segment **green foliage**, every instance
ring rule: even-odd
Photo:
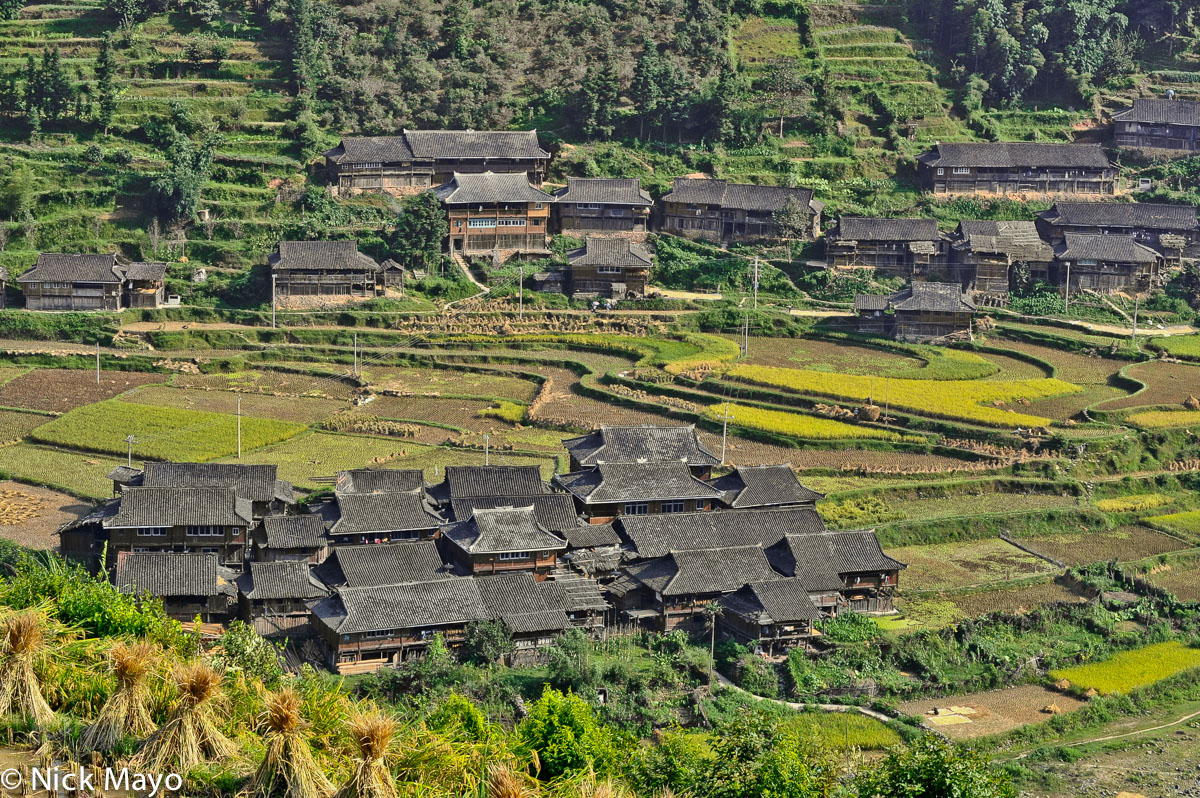
[[[748,292],[753,290],[753,266],[750,259],[733,256],[711,245],[666,235],[658,235],[655,240],[655,267],[651,276],[655,284],[674,289],[696,291],[739,291]],[[764,295],[796,296],[796,288],[782,272],[768,263],[760,263],[759,292]]]
[[[770,698],[778,698],[779,690],[779,679],[772,665],[759,656],[752,653],[747,653],[739,657],[735,664],[734,670],[735,682],[738,686],[754,694]]]
[[[536,752],[540,768],[537,772],[538,778],[549,779],[588,769],[603,777],[615,771],[619,764],[619,746],[611,730],[601,725],[595,717],[589,704],[573,693],[565,693],[548,686],[540,698],[531,708],[529,714],[516,728],[517,748],[527,752]]]
[[[151,199],[154,209],[163,220],[168,222],[193,220],[198,209],[201,191],[211,172],[213,155],[218,139],[214,134],[206,134],[199,143],[193,142],[188,136],[172,127],[167,134],[169,143],[167,149],[168,170],[153,180],[151,184]]]
[[[281,653],[277,645],[259,635],[252,627],[239,620],[234,620],[218,639],[212,660],[216,667],[227,672],[241,674],[260,681],[269,688],[276,686],[284,674],[281,658]]]
[[[21,168],[9,169],[0,181],[0,213],[11,219],[18,219],[30,211],[34,199],[35,183],[34,178],[29,168]]]
[[[1026,290],[1012,295],[1009,302],[1009,308],[1019,313],[1035,316],[1044,316],[1059,315],[1065,313],[1065,299],[1058,290],[1046,283],[1039,281]]]
[[[429,727],[457,739],[484,740],[488,734],[488,723],[480,709],[468,699],[456,693],[451,693],[429,716],[426,721]]]
[[[511,653],[515,648],[512,636],[502,621],[495,620],[491,621],[472,621],[467,627],[461,650],[463,656],[467,661],[479,664],[491,664],[500,662],[504,655]]]
[[[905,749],[894,749],[877,767],[861,771],[853,782],[854,794],[859,798],[893,798],[899,794],[916,798],[940,798],[944,796],[970,796],[974,798],[1016,798],[1017,793],[1007,773],[992,767],[981,753],[960,747],[933,735],[925,735]]]
[[[590,692],[600,683],[600,669],[592,655],[592,642],[582,630],[571,629],[557,638],[547,652],[547,662],[550,675],[551,684],[561,690],[583,693]]]
[[[849,643],[869,641],[881,636],[882,632],[873,619],[854,611],[844,611],[825,622],[822,629],[825,639],[834,642]]]
[[[398,261],[411,268],[433,269],[440,265],[442,258],[442,244],[449,232],[449,224],[435,195],[431,192],[423,192],[406,199],[394,226],[388,235],[388,244]]]

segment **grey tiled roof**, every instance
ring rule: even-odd
[[[719,465],[720,459],[700,442],[694,425],[682,426],[641,425],[635,426],[604,426],[586,435],[564,440],[563,445],[582,466],[589,466],[604,462],[634,463],[639,462],[683,461],[692,466]]]
[[[107,474],[105,478],[118,482],[128,484],[136,480],[140,484],[143,474],[143,470],[129,466],[119,465]]]
[[[666,556],[628,566],[627,572],[631,577],[663,596],[720,593],[732,592],[749,583],[781,578],[771,567],[761,547],[757,545],[731,548],[705,549],[672,552]]]
[[[889,295],[867,294],[855,294],[853,309],[857,312],[862,311],[887,310],[889,304]]]
[[[77,254],[43,253],[38,256],[36,264],[18,277],[18,282],[37,282],[42,281],[104,283],[121,283],[124,279],[124,273],[114,254]]]
[[[667,499],[719,499],[723,494],[692,475],[686,463],[674,461],[668,462],[630,463],[601,462],[592,469],[554,476],[555,482],[586,504]]]
[[[919,160],[931,166],[948,167],[959,166],[963,167],[1016,168],[1026,167],[1033,168],[1047,167],[1110,168],[1114,167],[1099,144],[1066,144],[1019,142],[971,142],[967,143],[941,143],[920,156]]]
[[[627,238],[610,238],[588,237],[583,248],[577,249],[568,253],[568,262],[573,266],[595,265],[600,266],[619,266],[649,268],[652,264],[652,254],[640,244],[631,243]]]
[[[979,221],[965,220],[960,223],[959,230],[963,242],[972,252],[1003,253],[1013,260],[1037,262],[1047,262],[1053,258],[1053,250],[1039,235],[1035,224],[1030,221]]]
[[[642,206],[649,206],[653,204],[649,193],[641,188],[640,181],[635,178],[585,178],[568,177],[566,187],[554,192],[559,202],[598,204],[612,204]]]
[[[277,466],[209,463],[159,463],[147,462],[142,484],[149,487],[229,487],[234,489],[239,496],[257,502],[266,502],[276,499],[291,500],[291,484],[277,480]]]
[[[419,159],[546,159],[550,155],[540,147],[536,130],[512,131],[444,130],[404,130],[404,137],[414,156]]]
[[[714,179],[675,178],[670,192],[662,197],[664,201],[680,203],[713,205],[750,211],[776,211],[792,198],[818,212],[824,205],[813,200],[813,191],[807,188],[791,188],[751,184],[740,184]]]
[[[598,585],[595,581],[576,574],[560,575],[538,583],[548,606],[570,612],[607,609],[610,605],[605,599]]]
[[[837,239],[848,241],[938,241],[940,236],[936,219],[929,218],[881,218],[843,216],[838,221]]]
[[[413,161],[413,154],[404,136],[378,136],[376,137],[351,137],[343,138],[338,146],[326,152],[324,156],[337,163],[385,163]]]
[[[1188,205],[1097,201],[1099,202],[1058,202],[1050,209],[1038,215],[1051,224],[1068,226],[1131,227],[1160,230],[1193,231],[1198,227],[1197,211],[1194,206]]]
[[[337,510],[336,519],[328,530],[331,535],[337,535],[434,529],[445,521],[430,511],[420,493],[398,493],[335,493]]]
[[[1189,126],[1200,126],[1200,102],[1175,99],[1135,99],[1132,107],[1112,114],[1114,121],[1126,121],[1173,124]]]
[[[812,603],[806,587],[800,580],[785,578],[747,584],[735,592],[719,599],[720,604],[733,613],[749,618],[762,625],[807,621],[817,621],[821,619],[821,613]]]
[[[489,618],[489,611],[484,605],[476,580],[472,578],[449,578],[429,582],[365,587],[345,587],[333,595],[316,603],[312,610],[314,616],[332,629],[343,634],[465,623]]]
[[[824,494],[811,490],[800,483],[790,466],[782,464],[758,466],[739,467],[729,474],[709,482],[713,487],[725,493],[724,502],[735,508],[749,508],[779,506],[797,504],[810,504],[824,498]]]
[[[563,606],[552,606],[547,600],[547,593],[530,573],[512,574],[477,577],[481,598],[491,617],[500,619],[514,633],[561,631],[571,627]]]
[[[334,547],[328,558],[314,569],[316,576],[330,586],[365,587],[413,582],[423,582],[452,577],[451,569],[443,563],[434,541],[415,541],[389,544],[374,544]]]
[[[315,513],[303,515],[278,515],[263,517],[260,527],[261,537],[269,549],[298,549],[321,548],[329,545],[324,519]]]
[[[131,262],[123,267],[126,279],[138,281],[163,281],[168,264],[161,262]]]
[[[621,539],[614,527],[612,522],[601,524],[582,524],[573,528],[559,531],[567,541],[570,548],[589,548],[620,545]]]
[[[963,292],[959,284],[924,282],[912,282],[910,286],[892,295],[889,299],[891,306],[898,311],[972,312],[976,309],[974,302]]]
[[[554,198],[529,184],[527,174],[523,172],[509,173],[495,173],[490,171],[482,173],[455,173],[450,181],[434,190],[438,199],[447,204],[500,203],[553,203]]]
[[[1132,235],[1100,235],[1065,233],[1064,244],[1057,248],[1056,255],[1060,260],[1093,260],[1109,262],[1148,263],[1156,262],[1159,256],[1153,249],[1137,242]]]
[[[119,552],[114,583],[122,593],[148,593],[157,597],[205,597],[219,595],[233,596],[236,592],[233,574],[220,567],[217,554],[147,553]]]
[[[232,488],[197,488],[129,487],[121,494],[117,513],[104,521],[105,528],[115,528],[204,525],[247,527],[252,523],[252,512],[249,500],[239,497]]]
[[[381,270],[379,263],[357,250],[357,242],[353,240],[324,240],[320,241],[280,241],[278,251],[267,258],[273,271],[318,269],[327,270],[364,271],[377,272]]]
[[[541,479],[539,466],[446,466],[445,471],[445,491],[450,499],[481,497],[527,496],[549,492]]]
[[[529,496],[502,496],[455,498],[450,504],[454,521],[464,521],[470,518],[474,509],[488,509],[504,507],[533,507],[538,523],[552,532],[560,533],[580,526],[582,522],[576,513],[573,500],[569,495],[561,493],[547,493]]]
[[[338,472],[336,476],[336,492],[341,493],[415,492],[421,491],[426,487],[422,469],[382,469],[364,468]]]
[[[692,548],[719,548],[752,545],[772,546],[789,534],[804,534],[822,532],[826,527],[815,510],[806,507],[759,510],[732,510],[638,516],[621,516],[614,523],[624,538],[631,543],[639,557],[648,558],[661,556],[671,551]]]
[[[778,572],[800,579],[809,591],[836,591],[843,587],[842,574],[877,573],[906,568],[904,564],[884,554],[873,530],[850,531],[789,535],[767,550],[767,557]]]
[[[313,575],[307,562],[299,561],[279,561],[275,562],[252,562],[248,564],[248,570],[237,579],[238,590],[249,600],[312,599],[327,595],[328,591]]]
[[[520,508],[474,509],[470,520],[456,523],[445,530],[444,537],[451,541],[464,551],[473,554],[486,554],[512,552],[528,552],[566,549],[566,541],[549,531],[538,523],[533,507]]]

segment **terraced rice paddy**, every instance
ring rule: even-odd
[[[1057,570],[1049,563],[1025,552],[998,538],[988,538],[983,540],[889,548],[888,555],[908,565],[901,579],[905,591],[943,591],[1010,580]]]
[[[30,413],[4,410],[0,410],[0,446],[14,442],[25,437],[35,428],[49,420],[46,416]],[[2,458],[0,458],[0,465],[2,465]]]
[[[1076,667],[1051,671],[1050,676],[1055,679],[1066,679],[1074,685],[1086,689],[1094,689],[1103,694],[1124,693],[1174,675],[1183,671],[1200,667],[1200,648],[1187,646],[1178,641],[1169,641],[1130,651],[1121,651],[1105,661],[1088,663]]]
[[[228,414],[237,414],[239,400],[242,414],[305,424],[316,423],[350,406],[343,401],[309,398],[267,396],[230,391],[192,389],[171,387],[162,385],[152,385],[135,390],[123,397],[124,402]]]
[[[140,385],[165,382],[166,376],[161,374],[134,372],[102,371],[98,385],[94,370],[42,369],[38,368],[17,377],[0,386],[0,406],[26,408],[58,412],[65,412],[81,406],[111,398]]]
[[[897,706],[905,714],[923,717],[928,725],[953,740],[968,740],[1005,732],[1029,724],[1039,724],[1048,721],[1054,713],[1043,711],[1052,704],[1061,712],[1070,712],[1083,706],[1085,702],[1073,697],[1049,690],[1038,685],[1026,685],[1012,688],[905,702]],[[963,720],[948,722],[933,722],[939,712],[949,717],[957,716]],[[952,711],[950,707],[963,707],[972,711],[962,714]]]
[[[1056,378],[1080,385],[1102,385],[1122,368],[1129,365],[1129,361],[1097,355],[1090,355],[1067,351],[1006,338],[999,341],[991,341],[996,346],[1032,355],[1052,364],[1057,369]]]
[[[355,412],[385,418],[427,422],[459,429],[481,432],[506,429],[511,426],[502,420],[480,416],[482,412],[493,404],[488,400],[410,396],[378,396],[375,400],[356,409]]]
[[[1180,599],[1185,601],[1200,602],[1200,562],[1191,560],[1184,562],[1172,562],[1165,566],[1159,566],[1149,577],[1150,581],[1155,585],[1171,592]]]
[[[333,372],[329,377],[321,377],[305,374],[297,374],[267,369],[227,373],[205,374],[180,374],[171,379],[171,385],[176,387],[231,391],[284,396],[299,396],[317,398],[349,399],[355,388],[349,384],[338,379],[334,376],[345,372]]]
[[[800,368],[849,374],[886,374],[902,369],[916,369],[925,366],[924,361],[879,348],[815,339],[775,338],[750,338],[750,353],[742,362],[753,365]],[[732,340],[737,340],[732,336],[727,336]]]
[[[1172,411],[1149,411],[1134,413],[1125,418],[1125,422],[1147,429],[1179,428],[1200,425],[1200,411],[1190,410],[1176,410]]]
[[[364,370],[363,375],[374,390],[391,390],[423,396],[435,396],[442,395],[492,397],[527,402],[532,399],[538,387],[535,382],[504,375],[500,372],[484,373],[431,368],[383,367],[371,367]]]
[[[112,481],[105,477],[117,465],[125,463],[125,458],[76,451],[27,443],[21,443],[0,448],[0,468],[22,481],[38,485],[45,485],[64,490],[70,493],[94,499],[104,499],[112,496]]]
[[[1190,396],[1200,394],[1200,365],[1194,365],[1156,361],[1135,364],[1126,370],[1125,374],[1148,385],[1144,390],[1104,404],[1098,410],[1112,410],[1153,405],[1171,405],[1180,406]]]
[[[1131,561],[1188,548],[1189,544],[1176,538],[1143,526],[1124,526],[1112,530],[1081,533],[1062,532],[1052,535],[1022,538],[1022,542],[1036,551],[1069,565],[1074,565],[1112,560]]]

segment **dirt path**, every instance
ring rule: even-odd
[[[1177,726],[1199,716],[1200,710],[1181,717],[1173,721],[1155,726],[1124,733],[1104,736],[1078,741],[1057,743],[1055,747],[1074,747],[1138,736]],[[1033,753],[1032,749],[1012,758],[1016,760],[1022,759]]]
[[[781,699],[773,699],[753,694],[734,684],[721,674],[717,673],[716,678],[719,685],[738,691],[756,700],[770,702],[786,706],[797,711],[804,711],[810,708],[816,708],[822,711],[831,712],[856,712],[885,723],[894,720],[890,716],[867,708],[853,705],[821,704],[809,704],[785,701]]]

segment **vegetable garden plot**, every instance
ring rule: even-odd
[[[1062,712],[1070,712],[1083,706],[1085,702],[1071,696],[1062,694],[1037,685],[1024,685],[1018,687],[930,699],[923,699],[901,703],[897,708],[903,713],[922,717],[940,733],[952,739],[966,740],[1005,732],[1026,725],[1047,722],[1054,714],[1044,710],[1052,705]],[[931,722],[940,710],[940,715],[965,717],[967,722],[936,724]],[[969,710],[968,712],[954,712],[951,707]]]
[[[1133,650],[1118,652],[1108,660],[1088,663],[1071,668],[1050,671],[1051,678],[1069,680],[1072,684],[1085,689],[1092,688],[1104,694],[1125,693],[1142,686],[1147,685],[1189,669],[1200,668],[1200,648],[1188,646],[1178,641],[1168,641]]]
[[[133,453],[134,457],[188,462],[211,460],[237,452],[237,418],[231,415],[166,407],[158,407],[111,400],[78,408],[37,428],[29,437],[39,442],[83,450],[125,455],[127,451],[126,435],[134,435]],[[244,415],[241,421],[242,451],[248,451],[292,437],[305,429],[304,425]]]
[[[138,386],[150,383],[163,383],[168,375],[139,372],[102,371],[98,385],[94,370],[48,369],[34,369],[0,386],[0,406],[19,407],[60,412],[65,412],[84,405],[111,398]]]
[[[1059,570],[1048,562],[1025,552],[998,538],[891,548],[888,555],[909,565],[900,578],[903,591],[947,590],[1004,581]]]
[[[1070,565],[1074,565],[1113,560],[1130,561],[1187,548],[1188,544],[1178,539],[1142,526],[1124,526],[1113,530],[1082,533],[1064,532],[1052,535],[1022,538],[1021,542],[1038,552]]]
[[[229,391],[192,389],[153,385],[130,392],[121,401],[132,403],[231,414],[237,414],[239,399],[243,416],[255,416],[307,424],[316,423],[348,407],[348,403],[342,401],[311,398],[266,396]]]

